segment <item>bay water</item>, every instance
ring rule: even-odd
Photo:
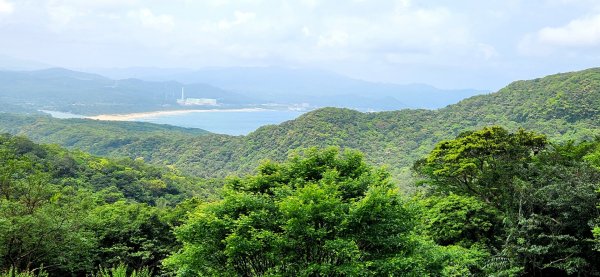
[[[140,118],[133,119],[130,121],[137,121],[154,123],[159,124],[167,124],[182,127],[203,129],[215,133],[233,135],[246,135],[260,127],[266,125],[277,124],[297,118],[306,111],[282,110],[274,110],[260,109],[258,110],[216,110],[163,115],[150,115]],[[43,112],[47,113],[56,118],[83,118],[84,116],[68,113],[44,110]]]

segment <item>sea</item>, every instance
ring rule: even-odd
[[[155,116],[138,119],[135,120],[160,124],[166,124],[183,127],[204,129],[213,133],[232,135],[246,135],[262,126],[267,125],[277,124],[294,119],[304,112],[284,110],[261,110],[259,111],[223,111],[211,112],[191,113],[172,115],[167,115]]]
[[[236,136],[241,135],[246,135],[262,126],[282,123],[282,122],[294,119],[305,113],[305,111],[285,110],[250,110],[246,111],[234,110],[233,111],[221,110],[165,115],[153,115],[142,118],[133,119],[132,121],[137,121],[171,125],[190,128],[200,128],[214,133],[232,135]],[[43,112],[47,113],[56,118],[83,118],[84,116],[68,113],[44,110]]]

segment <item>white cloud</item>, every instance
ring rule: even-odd
[[[497,45],[507,36],[491,36],[485,24],[497,24],[490,16],[469,14],[464,7],[473,4],[448,1],[422,1],[400,0],[378,1],[357,0],[345,1],[299,0],[293,1],[237,0],[175,0],[169,1],[115,0],[0,0],[1,3],[12,1],[19,14],[6,20],[15,26],[20,24],[57,48],[66,53],[68,48],[74,50],[96,47],[104,52],[87,59],[99,63],[123,66],[154,63],[159,66],[254,65],[278,65],[350,68],[356,67],[358,71],[366,68],[365,64],[395,68],[411,68],[405,65],[427,65],[431,67],[470,64],[483,64],[511,55],[505,50],[510,46]],[[478,2],[480,6],[504,12],[506,22],[510,20],[512,10]],[[85,64],[74,57],[62,57],[73,60],[72,64]],[[59,55],[49,55],[48,60],[60,60]],[[127,58],[114,58],[127,51]],[[49,29],[54,32],[49,36],[42,33]],[[485,22],[474,22],[479,18],[485,18]],[[515,41],[507,40],[507,44],[514,45]]]
[[[10,14],[14,12],[14,5],[10,2],[6,0],[0,0],[0,14]]]
[[[545,27],[532,34],[525,35],[518,44],[518,48],[521,54],[536,56],[541,56],[548,55],[562,49],[580,50],[585,49],[591,49],[600,46],[600,14],[592,16],[588,16],[572,20],[565,25],[558,27]]]
[[[140,4],[140,0],[84,0],[86,1],[78,0],[49,0],[48,4],[52,6],[64,6],[69,7],[75,9],[89,11],[99,11],[112,10],[126,8],[130,8],[136,6]]]
[[[543,28],[537,33],[537,37],[540,42],[546,44],[558,46],[575,47],[591,47],[600,45],[600,13],[599,15],[573,20],[564,26],[555,28],[549,27]]]
[[[499,55],[496,49],[491,45],[483,43],[479,43],[477,46],[478,49],[480,54],[485,60],[489,60]]]
[[[391,36],[395,39],[402,40],[404,44],[412,46],[420,46],[425,48],[436,47],[440,45],[447,47],[458,44],[463,44],[470,39],[467,34],[466,27],[462,25],[461,19],[456,15],[444,8],[436,8],[426,9],[422,8],[406,9],[405,5],[402,9],[398,9],[392,16],[391,22],[381,24],[382,30],[389,30]]]
[[[336,62],[342,60],[351,63],[371,62],[376,63],[402,64],[423,62],[430,63],[444,63],[451,59],[453,63],[466,63],[470,61],[484,62],[499,56],[496,50],[491,44],[481,44],[470,32],[467,17],[443,6],[422,6],[407,0],[398,0],[376,5],[368,1],[355,1],[342,5],[322,0],[315,11],[304,2],[300,2],[277,5],[256,1],[251,5],[228,5],[211,11],[203,17],[199,17],[194,29],[186,31],[194,42],[175,46],[179,55],[202,56],[213,59],[224,57],[235,60],[236,56],[245,59],[264,59],[258,62],[268,63],[272,61],[287,64],[316,64]],[[260,16],[247,10],[260,11]]]
[[[301,30],[303,35],[306,37],[308,37],[312,35],[312,33],[308,27],[307,26],[303,26]]]
[[[231,4],[231,0],[203,0],[203,3],[209,6],[216,7],[226,6],[230,4]],[[185,0],[186,3],[192,4],[197,0]]]
[[[319,4],[319,0],[301,0],[300,2],[308,7],[312,9],[316,8],[320,3]]]
[[[562,6],[563,8],[565,7],[582,6],[588,9],[597,9],[600,7],[600,3],[596,0],[546,0],[544,4],[558,6],[558,7]]]
[[[318,43],[316,44],[320,47],[343,47],[347,45],[349,37],[348,33],[339,30],[335,30],[331,32],[331,33],[319,36]]]
[[[138,11],[132,12],[129,13],[129,16],[137,19],[145,27],[161,31],[170,31],[174,28],[175,24],[173,16],[165,14],[156,15],[149,9],[145,8]]]
[[[256,13],[238,11],[234,11],[234,19],[232,20],[222,20],[217,23],[218,29],[223,30],[231,29],[231,28],[235,26],[244,24],[256,18]]]
[[[53,23],[50,27],[55,31],[60,29],[70,24],[74,19],[78,17],[85,16],[86,12],[83,11],[70,6],[64,5],[59,5],[55,6],[50,4],[47,9],[48,14],[50,18]]]
[[[320,59],[325,61],[334,56],[339,56],[340,52],[347,52],[343,57],[360,62],[367,61],[389,63],[393,64],[414,63],[420,60],[428,63],[434,61],[441,62],[453,56],[461,56],[459,60],[465,60],[465,56],[475,59],[489,59],[495,56],[495,50],[491,46],[484,48],[473,38],[468,29],[464,18],[448,9],[440,7],[426,7],[416,6],[409,1],[397,1],[390,7],[385,7],[380,10],[376,10],[374,15],[366,17],[361,14],[345,14],[339,15],[333,14],[320,21],[312,22],[310,29],[316,48],[306,47],[305,50],[310,57],[312,51],[312,58]],[[306,59],[306,55],[302,55],[302,59]]]
[[[396,2],[397,8],[403,9],[401,8],[408,8],[412,5],[411,0],[397,0],[397,4]]]
[[[46,13],[50,21],[49,28],[55,32],[67,29],[82,29],[87,27],[99,30],[106,30],[102,27],[112,26],[105,20],[116,20],[120,18],[133,8],[140,4],[139,0],[88,0],[84,1],[78,0],[47,0],[45,4],[40,6],[45,7]]]

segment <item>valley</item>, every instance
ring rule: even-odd
[[[369,256],[346,256],[339,266],[377,275],[392,272],[438,272],[451,268],[483,275],[494,272],[513,272],[551,274],[556,258],[570,261],[562,266],[575,271],[594,271],[598,227],[580,228],[599,219],[598,202],[600,114],[600,68],[591,69],[514,82],[495,93],[472,97],[438,110],[414,109],[366,113],[344,108],[320,108],[276,125],[266,125],[242,136],[220,135],[200,129],[131,121],[117,121],[82,118],[61,119],[39,114],[0,113],[0,156],[1,162],[0,187],[0,223],[10,227],[0,229],[0,237],[6,247],[0,249],[3,264],[30,274],[25,265],[34,261],[39,270],[56,275],[93,273],[98,266],[105,276],[121,271],[148,276],[184,270],[203,275],[213,271],[252,275],[259,271],[282,270],[291,276],[304,271],[304,263],[323,264],[320,258],[308,255],[298,264],[299,251],[321,251],[333,257],[348,247],[348,243],[385,243],[374,250],[364,245],[357,249]],[[514,266],[495,263],[495,259],[507,257],[498,248],[515,247],[527,252],[532,248],[518,243],[525,239],[553,249],[545,253],[510,256]],[[226,256],[243,257],[269,266],[258,266],[221,259]],[[564,242],[543,240],[539,237],[569,238],[567,249]],[[427,261],[408,267],[403,263],[412,259]],[[407,239],[412,250],[411,255],[404,252]],[[306,243],[305,236],[316,238],[317,243]],[[42,236],[45,243],[28,243]],[[314,223],[322,235],[310,231]],[[220,249],[232,248],[238,249],[235,254]],[[281,255],[289,258],[282,260],[270,258]],[[559,217],[558,226],[549,224]],[[548,203],[559,205],[548,210]],[[528,262],[532,258],[539,259],[539,263]],[[56,268],[43,266],[55,262]],[[206,263],[199,268],[194,261]],[[8,207],[18,207],[16,214]]]
[[[558,141],[593,139],[598,133],[598,110],[600,98],[595,91],[600,88],[600,69],[590,69],[585,71],[553,75],[536,80],[515,82],[495,93],[466,99],[456,104],[437,110],[404,110],[373,113],[363,113],[349,109],[325,108],[306,113],[293,120],[278,125],[264,126],[242,137],[212,134],[171,138],[166,133],[159,136],[132,135],[127,132],[96,132],[81,134],[78,129],[89,122],[95,124],[88,120],[58,120],[47,118],[20,118],[15,121],[6,118],[0,122],[0,130],[16,134],[22,134],[44,143],[55,143],[101,155],[140,157],[151,163],[175,165],[188,174],[204,177],[223,177],[227,175],[249,173],[263,159],[284,160],[292,149],[314,146],[318,147],[337,146],[359,150],[366,153],[366,160],[378,166],[387,165],[399,181],[410,175],[409,168],[415,160],[430,151],[435,143],[453,137],[464,131],[492,125],[501,125],[513,130],[524,128],[541,132]],[[186,148],[177,147],[175,143],[184,143]],[[558,98],[562,101],[540,100]],[[96,147],[105,144],[111,147]],[[48,136],[48,129],[54,130]],[[109,126],[108,122],[102,124]]]
[[[345,1],[294,0],[278,1],[0,0],[0,277],[181,277],[204,276],[277,277],[370,277],[374,276],[429,277],[600,277],[600,1],[578,0],[519,1],[417,1],[411,0]]]

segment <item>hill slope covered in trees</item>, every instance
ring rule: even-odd
[[[143,157],[147,162],[173,165],[187,173],[205,177],[221,177],[229,174],[250,172],[263,159],[283,160],[292,149],[315,146],[319,147],[334,146],[358,149],[365,153],[367,161],[377,165],[388,165],[396,178],[408,173],[408,167],[417,159],[430,151],[436,142],[450,138],[465,130],[471,130],[490,125],[502,125],[513,131],[520,127],[544,133],[556,141],[588,139],[600,134],[600,67],[583,71],[553,75],[533,80],[515,82],[495,93],[473,97],[439,110],[404,110],[374,113],[363,113],[347,109],[325,108],[305,114],[294,120],[271,126],[265,126],[246,136],[236,137],[216,134],[176,136],[138,136],[134,140],[129,132],[117,131],[96,126],[103,131],[82,134],[78,131],[82,125],[98,123],[82,120],[63,120],[47,119],[49,124],[39,124],[32,128],[32,123],[26,120],[17,123],[4,121],[0,123],[0,130],[29,136],[38,141],[55,143],[100,154],[115,156]],[[57,131],[62,134],[58,136],[50,135]]]
[[[201,199],[214,193],[205,189],[201,180],[184,176],[173,169],[149,165],[140,160],[124,159],[110,159],[94,156],[78,151],[69,151],[54,145],[39,145],[25,138],[2,134],[0,138],[0,276],[7,276],[5,269],[43,269],[51,272],[53,276],[86,276],[102,267],[111,267],[123,263],[133,266],[157,268],[160,262],[176,245],[174,236],[169,231],[176,222],[176,215],[185,212],[174,209],[176,205],[194,197]]]
[[[115,271],[139,271],[141,276],[194,276],[198,275],[235,276],[275,275],[284,276],[374,275],[447,276],[570,276],[575,273],[587,276],[598,276],[600,234],[599,219],[600,141],[578,143],[550,144],[545,135],[523,130],[511,133],[499,126],[463,133],[454,139],[442,141],[413,167],[425,186],[418,193],[408,196],[397,188],[386,170],[368,165],[359,151],[313,148],[297,151],[285,163],[265,162],[258,167],[255,175],[230,179],[210,185],[198,179],[183,176],[173,169],[151,166],[140,160],[103,158],[76,151],[68,151],[54,145],[38,145],[22,137],[0,135],[0,276],[12,276],[13,268],[27,276],[47,276],[87,276],[100,270],[99,276],[116,276]],[[221,183],[225,184],[220,190],[211,190]]]

